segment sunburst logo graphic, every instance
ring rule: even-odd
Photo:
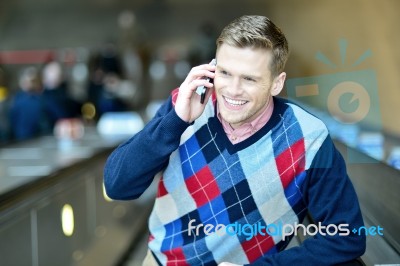
[[[357,123],[366,117],[369,111],[371,104],[370,97],[365,88],[358,83],[353,81],[343,81],[332,88],[328,96],[327,107],[329,111],[336,119],[340,119],[341,122],[352,124]],[[345,65],[347,49],[347,42],[344,38],[339,41],[340,56],[341,58],[341,64]],[[321,52],[317,52],[315,58],[331,68],[335,69],[338,67]],[[373,55],[371,50],[366,50],[352,65],[352,67],[358,66],[369,57]]]
[[[376,73],[373,69],[368,69],[353,71],[339,72],[343,69],[352,69],[361,67],[364,62],[371,59],[373,54],[371,50],[367,49],[359,55],[354,62],[347,62],[347,52],[348,44],[345,39],[340,39],[339,44],[340,58],[332,60],[319,51],[315,55],[315,59],[322,63],[332,73],[322,75],[287,79],[286,86],[288,98],[305,105],[315,107],[321,111],[326,119],[326,123],[333,137],[352,139],[353,141],[351,146],[357,145],[357,135],[360,129],[366,128],[373,131],[381,131],[381,120]],[[327,120],[336,122],[328,124]]]
[[[346,60],[347,48],[348,45],[347,40],[343,39],[342,38],[339,42],[340,55],[341,59],[341,64],[344,65],[346,64]],[[320,51],[316,53],[315,58],[319,61],[336,70],[337,66],[336,64],[335,64],[329,59],[321,52]],[[372,51],[368,48],[351,66],[351,67],[355,67],[359,65],[368,58],[372,56]]]
[[[335,119],[342,123],[348,124],[367,123],[376,125],[380,123],[380,118],[376,76],[374,71],[370,69],[348,72],[339,72],[324,75],[289,79],[286,82],[287,93],[289,98],[318,107],[326,111]],[[332,69],[339,69],[338,65],[334,63],[321,52],[316,52],[315,59]],[[342,66],[346,65],[347,41],[343,39],[339,40],[340,60]],[[349,65],[351,67],[356,67],[372,56],[372,50],[365,50],[358,58],[355,62]]]

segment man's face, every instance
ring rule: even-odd
[[[214,82],[219,110],[223,119],[227,122],[234,128],[251,121],[264,111],[267,106],[271,103],[272,97],[278,94],[282,88],[286,73],[282,73],[276,78],[272,80],[270,68],[269,68],[272,55],[271,51],[265,49],[239,48],[231,46],[226,44],[222,44],[217,51],[217,63],[216,74]]]

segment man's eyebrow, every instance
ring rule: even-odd
[[[231,72],[222,66],[218,65],[216,67],[216,71],[220,71],[218,72],[223,71],[227,73],[231,73]]]
[[[251,78],[257,80],[258,80],[262,77],[260,76],[259,76],[252,74],[247,74],[243,73],[245,74],[240,74],[241,79],[242,78],[246,77]],[[231,73],[230,71],[226,69],[222,66],[221,65],[217,65],[217,70],[222,71],[226,71],[227,73]]]
[[[224,67],[219,64],[217,64],[216,67],[218,69],[226,69]]]
[[[259,76],[252,74],[241,74],[240,77],[243,78],[250,78],[254,80],[260,80],[261,78],[261,76]]]

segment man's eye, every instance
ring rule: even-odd
[[[243,78],[247,81],[255,82],[255,79],[254,79],[250,77],[245,77]]]
[[[228,75],[228,72],[224,70],[220,70],[219,72],[223,75]]]

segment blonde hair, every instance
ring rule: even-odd
[[[223,43],[236,47],[243,48],[247,47],[256,48],[263,48],[272,51],[273,56],[270,68],[272,77],[279,75],[284,69],[289,53],[288,43],[284,34],[270,19],[264,16],[246,15],[247,16],[242,16],[236,19],[226,26],[222,31],[216,42],[217,46],[217,51]]]

